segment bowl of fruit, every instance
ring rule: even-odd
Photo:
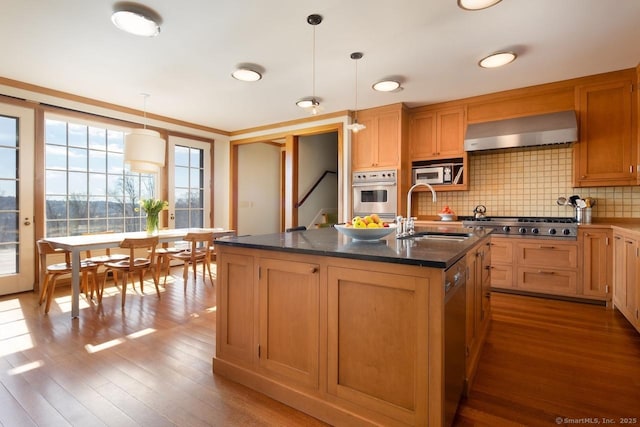
[[[450,207],[445,205],[441,211],[441,212],[437,214],[441,217],[441,221],[453,221],[457,218],[455,213]]]
[[[357,216],[352,219],[351,223],[341,224],[336,224],[334,227],[341,233],[355,240],[378,240],[395,231],[396,227],[396,224],[383,222],[376,213],[362,217]]]

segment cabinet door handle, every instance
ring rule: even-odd
[[[555,272],[551,271],[546,271],[540,270],[539,269],[538,274],[552,275],[556,274]]]
[[[555,249],[555,246],[550,246],[540,245],[539,248],[542,249]]]
[[[309,274],[314,274],[318,272],[318,268],[316,267],[311,267],[309,272],[311,273]]]

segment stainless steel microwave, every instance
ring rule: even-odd
[[[413,183],[416,184],[420,183],[433,184],[448,184],[452,183],[453,177],[453,164],[443,164],[439,165],[435,165],[416,167],[413,168]]]

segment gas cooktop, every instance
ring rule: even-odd
[[[492,229],[494,233],[498,234],[522,236],[532,236],[560,238],[577,238],[578,225],[575,218],[569,217],[485,217],[481,218],[469,217],[461,217],[464,226],[469,227],[479,227],[488,229]]]

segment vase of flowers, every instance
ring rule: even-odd
[[[139,203],[141,208],[146,214],[146,230],[148,235],[154,235],[158,234],[159,228],[159,213],[168,207],[168,202],[163,200],[155,199],[142,199]]]

